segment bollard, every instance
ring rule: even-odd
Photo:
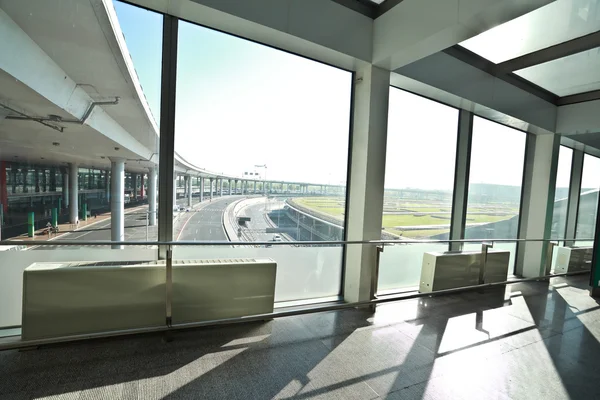
[[[28,237],[34,237],[35,230],[34,217],[34,212],[28,212]]]
[[[52,208],[51,210],[51,214],[52,226],[55,227],[58,225],[58,209],[56,208]]]

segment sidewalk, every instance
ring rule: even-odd
[[[28,237],[27,233],[9,239],[7,240],[22,241],[26,241],[53,240],[65,234],[79,231],[85,228],[110,219],[111,217],[111,212],[106,212],[93,217],[88,217],[87,221],[80,220],[78,227],[69,223],[57,225],[60,231],[56,234],[47,235],[47,228],[36,230],[33,237]],[[126,214],[137,211],[145,206],[139,206],[130,209],[126,209],[124,213]]]

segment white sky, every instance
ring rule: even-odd
[[[453,189],[454,171],[458,120],[458,110],[407,92],[394,88],[390,88],[386,165],[385,188],[449,189]]]
[[[484,183],[517,186],[522,186],[526,133],[501,125],[479,117],[475,117],[473,123],[473,131],[470,176],[470,183]]]
[[[278,50],[182,21],[179,25],[179,40],[176,113],[176,151],[198,166],[215,172],[240,175],[246,172],[264,172],[257,165],[267,164],[267,178],[318,183],[346,184],[350,115],[351,73]],[[458,110],[391,87],[390,93],[385,188],[452,189],[453,185],[458,117]],[[485,183],[521,186],[526,133],[475,116],[472,149],[470,183]],[[116,2],[118,14],[141,84],[155,116],[159,117],[160,81],[160,51],[161,19],[158,14]],[[582,183],[583,188],[600,188],[600,159],[586,155]],[[557,187],[568,187],[572,151],[561,147],[557,180]]]
[[[596,157],[586,154],[584,157],[584,161],[582,177],[582,182],[581,189],[596,189],[600,188],[600,159]]]
[[[318,183],[345,184],[347,164],[350,113],[351,73],[258,44],[183,22],[180,23],[176,115],[176,149],[180,154],[200,167],[216,172],[241,175],[246,171],[254,171],[254,165],[267,164],[267,178]]]

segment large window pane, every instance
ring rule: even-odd
[[[382,221],[384,238],[395,239],[447,239],[450,226],[458,121],[458,110],[396,88],[390,88],[384,203]],[[426,251],[436,251],[448,245],[404,245],[390,248],[391,253],[381,257],[378,290],[383,291],[418,285],[423,254]]]
[[[553,239],[565,239],[569,188],[570,186],[570,180],[572,160],[573,151],[569,148],[561,146],[559,152],[558,168],[557,169],[555,194],[553,216],[552,220],[551,237]]]
[[[108,248],[63,245],[64,241],[133,240],[156,239],[156,227],[148,226],[148,171],[157,167],[158,139],[157,109],[160,86],[162,15],[113,1],[92,2],[85,0],[47,0],[43,1],[5,1],[0,4],[0,24],[3,36],[0,45],[0,223],[2,239],[15,240],[14,251],[0,251],[0,326],[20,325],[24,270],[34,262],[103,261],[149,260],[157,251],[133,247],[119,253]],[[47,241],[42,245],[30,246],[31,240]]]
[[[525,133],[475,116],[473,127],[469,190],[465,234],[466,239],[508,239],[517,238],[522,181],[523,177],[524,157],[526,137]]]
[[[174,239],[182,241],[206,241],[283,242],[339,240],[343,238],[350,111],[351,73],[246,40],[181,21],[179,25],[175,144],[175,202]],[[310,247],[295,253],[285,246],[263,246],[250,251],[256,256],[272,257],[278,262],[276,302],[338,295],[341,279],[341,247]],[[212,258],[248,254],[248,249],[215,248],[199,250],[195,248],[178,246],[174,254],[178,258],[198,258],[200,253]]]
[[[600,188],[600,159],[596,157],[586,154],[584,159],[581,188],[577,220],[576,239],[590,239],[594,238],[595,234],[596,217],[598,202],[598,192]]]

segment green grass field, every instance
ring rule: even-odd
[[[429,201],[417,202],[413,201],[407,202],[399,201],[393,202],[385,201],[384,211],[412,211],[414,214],[384,214],[382,221],[384,230],[394,234],[412,238],[423,238],[447,232],[447,228],[428,230],[415,230],[409,231],[401,228],[405,226],[449,225],[451,208],[445,205]],[[511,218],[519,212],[517,207],[505,205],[491,205],[486,207],[479,205],[475,207],[469,207],[467,217],[467,223],[488,223],[501,221]],[[307,197],[294,199],[296,203],[308,208],[330,215],[339,219],[343,219],[345,210],[345,200],[340,197]],[[395,203],[397,208],[393,210],[392,203]],[[448,214],[435,214],[443,211]],[[506,215],[494,215],[502,212]]]

